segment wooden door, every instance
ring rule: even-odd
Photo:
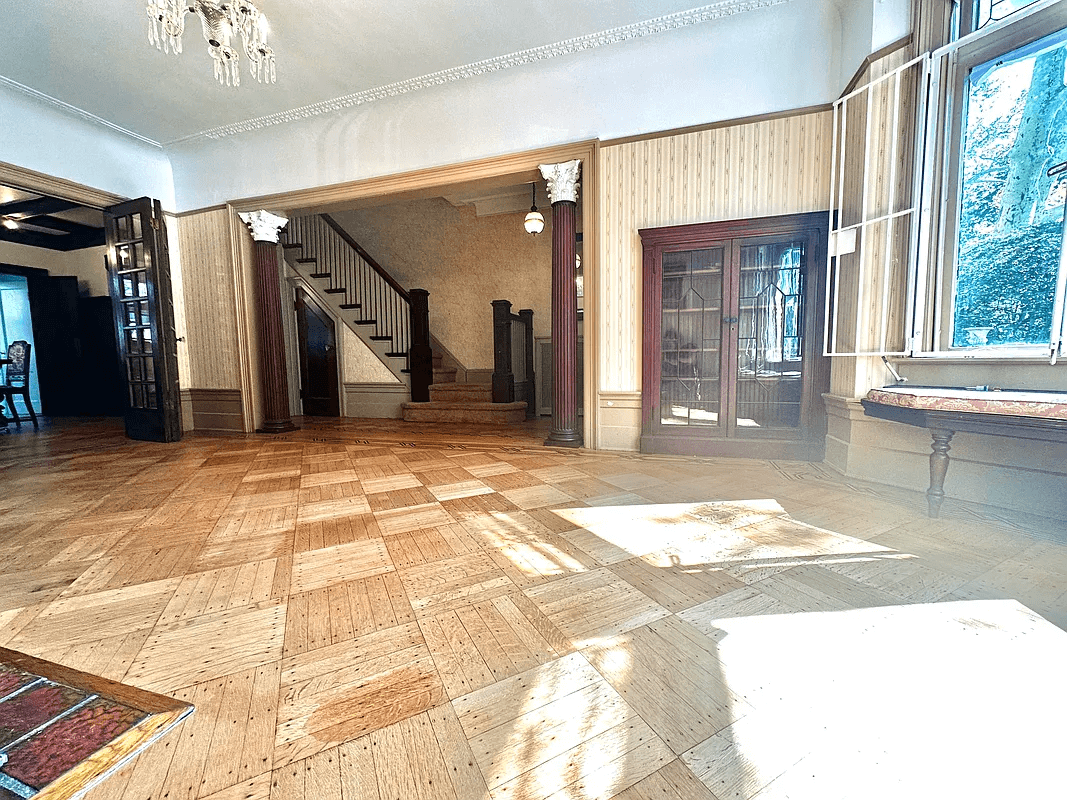
[[[335,325],[331,316],[315,302],[314,298],[302,289],[297,288],[295,306],[297,315],[300,357],[302,406],[304,415],[339,417],[340,412]]]
[[[825,415],[820,395],[829,389],[827,360],[822,356],[821,331],[814,309],[821,308],[821,264],[825,258],[825,213],[642,230],[645,274],[642,451],[705,455],[820,459],[824,445]]]
[[[146,197],[117,205],[104,210],[109,281],[121,366],[125,382],[124,417],[127,435],[132,439],[166,442],[179,441],[182,434],[175,331],[165,222],[159,202]]]

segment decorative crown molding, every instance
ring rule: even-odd
[[[250,212],[243,212],[238,215],[248,228],[254,241],[275,244],[279,242],[280,231],[286,226],[289,220],[283,216],[277,215],[265,210]]]
[[[692,26],[734,15],[787,3],[792,0],[726,0],[717,3],[551,44],[444,70],[281,112],[213,128],[170,141],[169,145],[200,138],[218,139],[340,111],[375,101],[519,66]]]
[[[577,159],[561,163],[539,165],[539,169],[547,184],[548,194],[553,205],[559,202],[577,202],[579,187],[579,176],[581,161]]]
[[[0,85],[22,94],[42,103],[53,106],[63,112],[75,115],[91,123],[103,126],[123,135],[139,141],[153,147],[162,149],[163,145],[159,142],[136,133],[91,113],[0,75]]]

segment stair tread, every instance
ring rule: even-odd
[[[329,272],[322,273],[321,271],[316,273],[311,273],[309,277],[316,278],[327,278],[331,276]]]
[[[293,249],[302,248],[303,245],[300,243],[290,243],[286,242],[282,244],[283,249]]]
[[[342,294],[347,291],[345,288],[328,288],[323,291],[327,294]]]
[[[317,259],[313,257],[307,257],[303,258],[296,258],[297,263],[316,263]]]
[[[384,335],[371,335],[369,338],[373,341],[391,341],[393,337]]]
[[[367,320],[355,320],[352,324],[359,325],[373,325],[378,322],[374,319],[369,319]]]
[[[355,309],[361,308],[361,303],[343,303],[338,305],[342,310]]]

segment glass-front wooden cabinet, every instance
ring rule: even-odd
[[[819,460],[824,456],[825,414],[821,396],[829,387],[829,361],[822,355],[821,316],[827,216],[826,212],[640,230],[644,253],[643,368],[643,452]]]

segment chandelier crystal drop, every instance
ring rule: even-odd
[[[274,52],[267,42],[267,20],[251,0],[147,0],[147,13],[150,19],[149,43],[167,53],[181,53],[186,14],[195,13],[200,19],[204,37],[214,62],[214,75],[221,84],[240,86],[240,60],[238,52],[230,44],[235,34],[240,34],[251,73],[259,82],[276,83],[276,76]]]

